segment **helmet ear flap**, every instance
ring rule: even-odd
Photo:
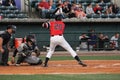
[[[62,15],[57,15],[55,18],[56,21],[61,21],[63,19]]]

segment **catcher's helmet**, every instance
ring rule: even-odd
[[[15,33],[16,31],[16,26],[14,25],[8,25],[7,30],[10,29],[12,29],[12,33]]]
[[[36,40],[35,41],[35,36],[33,35],[27,35],[26,38],[26,42],[30,42],[29,41],[33,43],[31,44],[35,44]]]
[[[62,15],[57,15],[55,18],[56,21],[61,21],[62,19]]]

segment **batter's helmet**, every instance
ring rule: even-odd
[[[55,18],[56,21],[61,21],[63,17],[61,16],[63,15],[57,15]]]
[[[16,31],[16,26],[14,25],[8,25],[7,30],[10,29],[12,29],[12,33],[15,33]]]

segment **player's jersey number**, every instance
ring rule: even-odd
[[[55,30],[62,30],[62,24],[55,24],[54,27]]]

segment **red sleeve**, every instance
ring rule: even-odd
[[[95,13],[97,9],[96,7],[92,10],[94,10]]]
[[[38,7],[43,7],[43,4],[40,2],[38,5]]]

